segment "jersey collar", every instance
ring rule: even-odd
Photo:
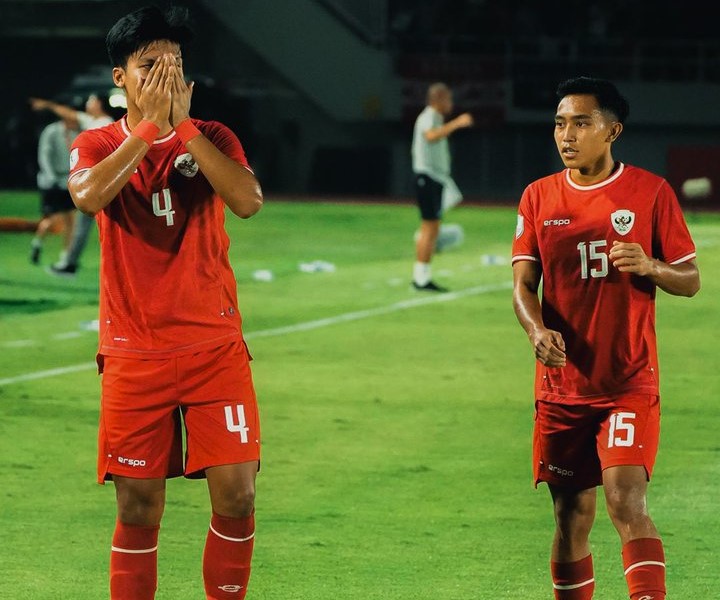
[[[169,141],[177,135],[174,128],[169,134],[161,138],[154,140],[153,145],[157,145],[162,144]],[[131,131],[127,123],[127,115],[124,115],[120,121],[121,126],[124,133],[127,138],[131,135]]]
[[[618,168],[611,176],[604,180],[594,184],[588,185],[579,185],[571,179],[569,167],[565,172],[565,177],[568,184],[573,188],[580,191],[592,191],[610,184],[619,178],[624,170],[625,164],[620,161]]]

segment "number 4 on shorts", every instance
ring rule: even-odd
[[[233,415],[233,406],[224,406],[227,430],[234,433],[239,433],[241,438],[241,443],[248,443],[248,436],[249,428],[246,424],[246,420],[243,405],[240,404],[235,406],[235,415]]]

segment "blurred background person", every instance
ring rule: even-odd
[[[91,93],[88,97],[83,110],[78,110],[71,106],[63,104],[50,100],[39,98],[30,98],[30,102],[31,106],[34,111],[41,111],[48,110],[54,113],[59,118],[75,122],[77,127],[81,130],[91,129],[103,126],[112,123],[114,120],[109,107],[107,94]]]
[[[421,221],[420,230],[416,240],[416,260],[413,272],[413,287],[418,290],[440,292],[448,291],[431,280],[431,261],[436,248],[443,212],[462,201],[462,195],[451,176],[451,161],[448,138],[456,130],[473,126],[473,117],[468,113],[464,113],[446,123],[443,120],[452,113],[454,107],[452,93],[446,84],[439,82],[431,85],[427,92],[427,105],[415,121],[412,144],[412,167],[415,177],[416,200],[420,211]]]
[[[38,161],[37,186],[41,193],[41,209],[43,217],[38,226],[31,242],[30,259],[31,264],[39,264],[41,258],[44,237],[51,231],[60,231],[64,236],[63,249],[60,256],[60,261],[64,260],[71,243],[74,217],[76,210],[67,188],[67,178],[69,173],[70,151],[72,143],[79,133],[76,122],[70,119],[60,119],[45,126],[39,137],[37,157]]]
[[[113,123],[115,119],[112,115],[107,94],[93,93],[88,96],[84,111],[77,110],[72,107],[49,100],[38,98],[30,98],[32,109],[38,111],[48,110],[65,120],[73,123],[81,130],[85,130],[97,128]],[[87,243],[90,231],[95,221],[94,217],[78,212],[75,217],[71,238],[67,251],[61,256],[59,260],[48,268],[50,274],[75,276],[79,265],[79,259]]]

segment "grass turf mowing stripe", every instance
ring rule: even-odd
[[[498,284],[476,286],[457,291],[401,301],[385,306],[345,313],[331,317],[309,321],[292,325],[246,333],[244,337],[248,340],[265,337],[270,337],[311,330],[334,325],[388,314],[413,308],[443,302],[447,302],[475,295],[510,289],[512,285],[511,281]],[[31,380],[36,380],[96,368],[96,362],[89,362],[76,365],[28,373],[6,378],[0,379],[0,387]]]

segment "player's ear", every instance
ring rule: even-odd
[[[119,67],[115,67],[112,71],[112,75],[113,81],[116,87],[120,88],[124,88],[125,74],[125,70]]]
[[[623,129],[623,124],[617,121],[612,123],[612,127],[610,129],[610,133],[609,133],[606,141],[611,143],[616,141],[620,135]]]

